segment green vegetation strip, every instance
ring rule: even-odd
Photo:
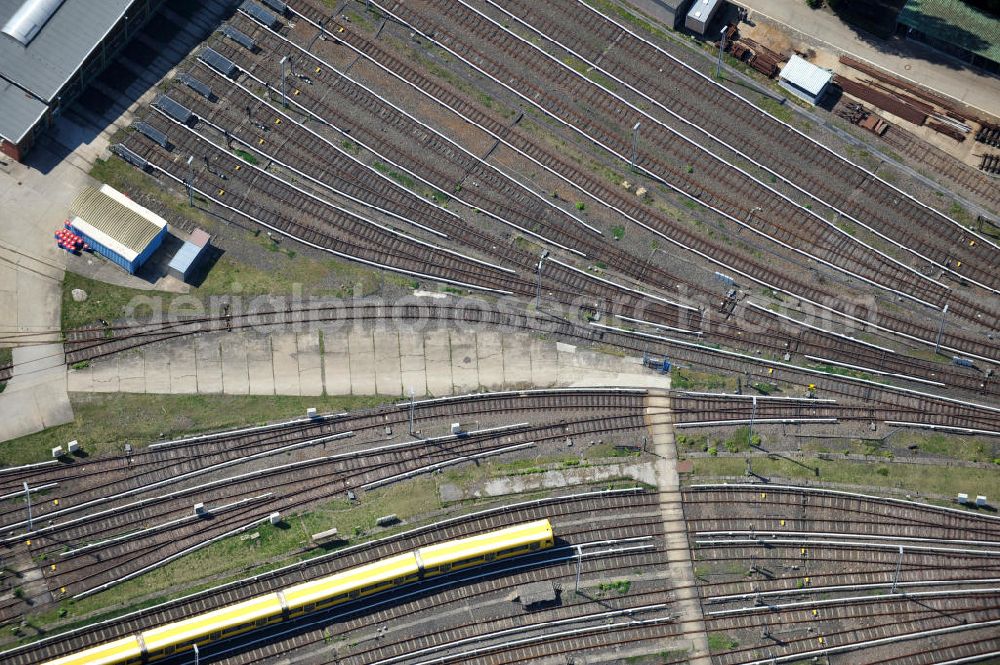
[[[954,496],[961,492],[991,496],[1000,496],[1000,475],[995,468],[982,468],[885,462],[879,463],[799,457],[794,461],[755,456],[752,460],[753,473],[772,479],[806,480],[850,486],[882,487],[926,495]],[[708,458],[691,458],[693,465],[692,475],[701,479],[713,477],[741,477],[745,475],[746,463],[744,457]]]
[[[128,442],[137,448],[156,441],[207,431],[251,426],[303,416],[308,407],[315,407],[321,412],[336,412],[374,407],[386,401],[383,397],[350,396],[338,397],[323,396],[309,397],[275,396],[196,395],[96,394],[70,393],[75,418],[73,422],[0,444],[0,465],[19,465],[51,459],[51,448],[76,439],[89,455],[121,454],[124,443]]]

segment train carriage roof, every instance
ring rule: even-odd
[[[418,573],[415,555],[411,552],[381,560],[326,577],[290,587],[283,592],[289,609],[296,609],[305,605],[366,586]]]
[[[123,663],[132,658],[138,658],[141,654],[141,649],[138,640],[134,635],[68,655],[45,664],[48,665],[111,665]]]
[[[430,568],[457,561],[507,549],[526,545],[534,542],[551,541],[553,537],[551,526],[548,520],[539,520],[467,538],[459,539],[425,547],[419,550],[421,559],[425,568]]]
[[[280,602],[274,592],[190,618],[155,628],[142,633],[148,651],[151,653],[171,645],[202,637],[213,632],[221,631],[233,626],[280,614],[282,610]]]

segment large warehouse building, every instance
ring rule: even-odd
[[[164,0],[0,0],[0,139],[0,151],[19,162],[54,117],[84,90],[159,7]]]

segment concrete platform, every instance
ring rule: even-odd
[[[612,386],[667,387],[669,378],[643,368],[640,359],[607,355],[521,333],[513,334],[435,330],[422,333],[331,329],[322,333],[322,354],[319,333],[215,333],[165,342],[111,358],[94,361],[90,367],[68,371],[68,390],[83,392],[119,392],[290,395],[341,394],[407,396],[411,388],[417,396],[439,396],[489,390],[560,386]]]

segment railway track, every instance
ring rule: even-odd
[[[566,0],[540,5],[517,0],[506,0],[502,3],[484,0],[485,4],[534,29],[555,43],[568,45],[599,72],[634,86],[684,118],[697,119],[697,124],[709,135],[764,163],[770,171],[804,187],[813,196],[858,219],[872,219],[908,247],[942,265],[950,259],[963,261],[965,275],[996,288],[1000,283],[988,267],[997,261],[997,247],[984,238],[971,245],[977,234],[950,220],[933,210],[769,114],[613,19],[577,0]]]
[[[937,177],[943,178],[988,202],[996,209],[1000,209],[1000,195],[997,191],[996,183],[984,174],[958,161],[950,155],[921,139],[899,126],[891,125],[881,139],[898,153],[912,160],[917,164],[925,167]]]
[[[535,142],[533,137],[522,136],[517,128],[505,125],[455,94],[446,94],[438,83],[425,77],[385,48],[358,35],[350,25],[327,21],[327,29],[335,31],[335,39],[349,46],[363,57],[426,95],[506,145],[591,195],[638,224],[653,231],[671,222],[628,199],[620,192]],[[688,229],[674,224],[669,236],[662,236],[668,241],[717,263],[725,269],[751,278],[773,288],[805,298],[815,303],[838,301],[814,286],[806,286],[789,280],[787,274],[776,273],[773,267],[754,263],[721,243],[705,244],[705,239],[692,235]],[[919,323],[888,313],[883,309],[874,315],[873,323],[887,330],[896,331],[912,339],[932,340],[937,331],[928,326],[925,319]],[[640,281],[657,284],[669,292],[673,283],[687,284],[688,292],[705,294],[710,302],[717,296],[706,293],[703,286],[687,279],[682,275],[663,278],[651,271],[657,264],[647,261],[646,276],[638,275]],[[977,340],[955,340],[957,344],[971,353],[988,357],[997,354],[994,347]],[[635,276],[635,268],[611,255],[608,264],[626,274]],[[324,20],[321,14],[311,12],[304,6],[295,10],[305,12],[303,18],[316,24]],[[593,249],[577,244],[592,256],[606,254],[599,248]],[[583,234],[578,242],[591,243],[595,241]]]
[[[579,273],[567,275],[572,279],[567,280],[564,275],[560,281],[572,282],[569,288],[559,290],[566,295],[577,295],[580,291],[580,282],[586,284],[587,280],[581,279]],[[988,395],[990,391],[989,382],[978,381],[978,377],[974,376],[968,376],[960,377],[961,383],[967,387],[974,389],[979,389]],[[744,337],[738,330],[736,335],[731,332],[726,336],[731,340],[737,340],[745,344],[749,340],[749,336]],[[767,335],[759,335],[752,341],[755,343],[772,339]],[[790,342],[786,341],[784,342],[786,350],[790,345]],[[592,279],[588,287],[592,289],[594,283]],[[928,369],[925,363],[924,371]],[[556,269],[559,270],[558,263]],[[690,315],[686,318],[691,319]]]
[[[617,490],[564,496],[498,507],[454,518],[375,541],[362,544],[240,581],[194,594],[183,599],[138,611],[121,618],[75,629],[63,634],[51,637],[38,644],[28,645],[4,652],[1,657],[12,665],[26,665],[44,662],[86,644],[102,642],[229,604],[300,581],[305,577],[321,577],[379,558],[410,550],[431,543],[483,532],[540,517],[547,517],[557,525],[565,518],[583,522],[590,516],[606,513],[619,516],[623,511],[648,509],[658,503],[657,495],[635,490]]]
[[[556,424],[521,425],[471,431],[467,436],[452,436],[389,444],[379,442],[388,417],[349,438],[338,441],[351,449],[328,456],[325,446],[295,444],[276,448],[277,453],[295,447],[290,459],[276,465],[270,459],[254,462],[252,456],[235,468],[229,463],[204,466],[202,473],[226,467],[224,476],[217,473],[198,480],[198,486],[168,480],[115,495],[107,486],[90,489],[86,495],[105,494],[101,499],[74,503],[72,494],[62,499],[59,509],[37,516],[38,524],[52,515],[60,519],[27,535],[31,556],[49,558],[59,563],[44,575],[48,585],[68,597],[100,589],[110,580],[123,580],[199,543],[274,511],[297,512],[322,499],[353,492],[362,497],[366,490],[440,466],[552,442],[560,444],[568,437],[583,436],[614,437],[644,429],[641,393],[593,396],[574,406],[572,393],[556,393],[546,402],[561,397],[564,418]],[[196,500],[205,504],[212,521],[191,518],[190,504]],[[597,402],[615,400],[620,406],[600,412],[593,409]],[[583,404],[590,405],[587,415],[568,417]],[[530,408],[531,397],[507,399]],[[461,415],[454,410],[461,402],[449,403],[448,418]],[[21,542],[26,537],[8,537],[8,545]],[[86,508],[86,515],[74,517],[74,513]],[[131,478],[125,479],[130,487],[138,484]],[[225,504],[234,508],[224,511],[217,508]],[[267,509],[259,506],[266,495]],[[624,406],[633,402],[632,414]],[[153,489],[161,494],[148,496]],[[340,422],[338,428],[352,424]]]
[[[964,511],[844,492],[780,486],[740,486],[696,485],[684,489],[684,505],[708,631],[725,634],[736,643],[715,657],[723,663],[769,662],[769,657],[789,661],[850,650],[852,662],[881,662],[888,652],[899,662],[938,662],[949,649],[982,656],[994,649],[992,637],[969,650],[980,628],[1000,623],[1000,605],[996,601],[1000,547],[1000,519]]]
[[[731,220],[754,229],[770,239],[789,239],[785,244],[819,260],[873,284],[907,293],[918,302],[932,302],[941,308],[945,292],[962,316],[975,321],[983,315],[981,302],[954,296],[946,286],[924,283],[921,274],[863,248],[850,235],[766,187],[707,152],[700,153],[680,148],[675,135],[667,136],[665,124],[655,126],[646,140],[658,149],[637,147],[638,163],[645,171],[662,176],[661,182],[674,188],[675,183],[688,183],[683,188],[701,204],[723,213]],[[483,64],[476,68],[495,80],[545,112],[562,121],[589,140],[623,158],[630,152],[630,137],[625,128],[636,122],[653,118],[567,66],[554,64],[560,62],[525,40],[518,43],[513,34],[481,14],[463,10],[464,4],[422,3],[419,13],[414,5],[394,5],[390,14],[424,35],[434,33],[436,41],[472,67],[472,60]],[[763,204],[755,215],[747,207],[747,200]],[[540,83],[523,75],[524,70],[544,79]],[[609,127],[598,118],[615,118],[615,122]],[[483,42],[495,47],[487,52],[480,47]],[[830,240],[813,246],[816,238]],[[515,69],[512,63],[519,63],[523,69]],[[725,192],[718,189],[725,182]],[[583,110],[577,110],[571,99]],[[436,10],[441,18],[433,18]]]

